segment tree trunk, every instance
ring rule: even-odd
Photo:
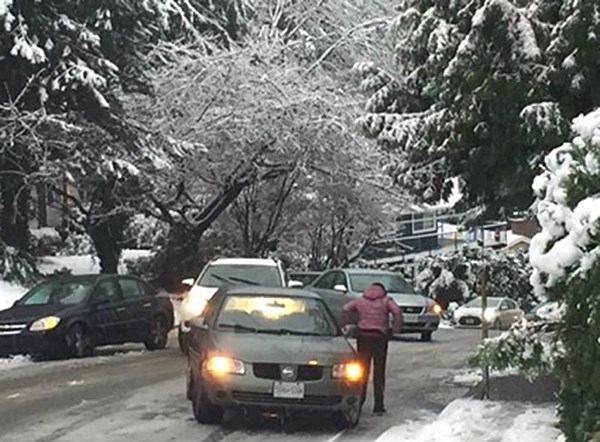
[[[1,176],[0,182],[1,188],[2,210],[0,218],[1,239],[8,245],[24,251],[29,251],[29,231],[28,227],[29,213],[29,192],[24,188],[25,184],[23,178],[19,175],[7,173]]]
[[[121,242],[123,229],[119,229],[117,225],[111,226],[115,222],[106,221],[88,227],[88,233],[93,243],[100,262],[100,273],[118,273],[118,266],[121,254]]]

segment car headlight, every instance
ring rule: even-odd
[[[442,314],[443,310],[441,306],[437,303],[435,302],[431,302],[428,306],[427,310],[428,312],[439,316]]]
[[[60,322],[61,318],[54,316],[48,316],[35,321],[30,327],[30,331],[46,331],[51,330],[57,327]]]
[[[344,379],[353,382],[357,382],[363,380],[364,371],[362,365],[358,362],[350,362],[343,364],[338,364],[333,366],[332,374],[334,378],[340,379]]]
[[[230,374],[239,375],[245,375],[245,366],[243,362],[236,359],[223,356],[212,356],[206,361],[205,369],[210,373],[217,376]]]
[[[495,310],[491,308],[487,308],[484,313],[485,320],[489,322],[490,322],[494,319],[496,315],[496,311]]]

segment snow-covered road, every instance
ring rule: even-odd
[[[230,415],[222,427],[198,425],[192,418],[189,402],[184,399],[184,376],[186,360],[179,353],[174,340],[166,351],[146,352],[135,346],[116,349],[102,349],[103,355],[82,360],[16,364],[0,371],[0,440],[4,442],[30,441],[47,442],[142,441],[146,442],[185,441],[227,442],[238,441],[372,441],[390,428],[403,422],[440,412],[445,405],[465,392],[465,388],[444,381],[465,364],[464,360],[474,349],[481,333],[476,330],[440,330],[431,343],[406,340],[391,343],[390,348],[386,404],[389,413],[384,418],[371,415],[372,403],[368,399],[360,425],[352,431],[339,434],[326,418],[311,417],[295,421],[285,430],[275,421],[252,422]]]

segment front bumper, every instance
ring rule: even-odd
[[[425,313],[427,314],[420,314],[415,316],[414,320],[406,321],[405,319],[400,333],[413,333],[432,332],[437,330],[439,326],[440,322],[440,318],[438,315]]]
[[[313,381],[297,381],[305,384],[305,395],[303,399],[276,398],[273,393],[274,380],[255,377],[251,369],[244,375],[213,376],[209,374],[204,374],[204,390],[211,402],[224,408],[259,409],[267,411],[341,412],[347,412],[351,410],[358,410],[361,406],[361,398],[362,382],[352,383],[331,378],[331,370],[324,369],[323,377],[319,380]]]
[[[65,343],[62,335],[54,331],[44,332],[32,332],[25,330],[20,333],[13,335],[0,335],[0,357],[5,357],[18,354],[58,354],[65,349]]]

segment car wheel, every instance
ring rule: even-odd
[[[148,350],[154,350],[163,349],[166,347],[168,339],[168,331],[166,321],[162,315],[159,315],[153,318],[151,329],[149,334],[144,343]]]
[[[201,387],[195,389],[192,395],[192,406],[194,417],[199,424],[219,424],[222,420],[224,412],[222,408],[212,404],[203,392]]]
[[[423,342],[430,342],[432,338],[432,332],[430,331],[425,331],[427,332],[422,332],[421,335],[420,340]]]
[[[66,337],[66,342],[68,354],[73,357],[80,358],[92,355],[93,351],[93,346],[89,335],[84,327],[80,324],[76,323],[69,328]]]
[[[362,407],[353,408],[346,412],[336,412],[333,417],[333,421],[336,428],[340,430],[349,429],[353,428],[357,426],[360,420],[361,413]]]
[[[181,326],[179,326],[178,331],[178,341],[179,347],[183,355],[188,355],[189,351],[189,349],[186,337],[186,333],[182,330]]]

